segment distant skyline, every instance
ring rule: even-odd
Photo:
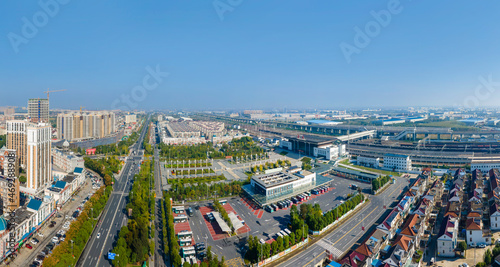
[[[0,106],[26,106],[28,98],[47,97],[42,91],[64,89],[68,91],[51,94],[51,108],[77,109],[81,106],[91,109],[110,109],[114,108],[214,110],[223,109],[329,109],[419,106],[498,106],[500,102],[500,21],[497,17],[500,10],[500,1],[449,1],[432,2],[403,0],[342,2],[308,1],[267,2],[218,0],[212,1],[111,1],[42,0],[33,2],[6,1],[0,2],[0,88],[4,95],[0,99]]]

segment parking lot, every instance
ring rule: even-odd
[[[247,236],[252,235],[269,242],[276,238],[278,232],[287,228],[290,218],[290,207],[277,210],[272,213],[263,210],[252,204],[250,200],[239,197],[234,197],[227,200],[227,202],[238,215],[244,220],[250,231],[231,237],[227,235],[217,235],[213,238],[214,229],[210,229],[206,222],[206,218],[205,214],[210,211],[209,202],[203,202],[191,206],[193,209],[193,216],[189,218],[189,223],[193,234],[193,238],[198,242],[203,242],[212,248],[212,252],[217,255],[225,257],[226,261],[230,261],[232,266],[238,266],[244,252]],[[329,191],[319,195],[311,195],[310,199],[302,203],[313,204],[319,204],[323,212],[327,211],[344,201],[347,194],[357,192],[349,186],[355,184],[362,189],[363,193],[369,191],[372,185],[364,183],[333,176]],[[186,209],[189,206],[185,205]]]

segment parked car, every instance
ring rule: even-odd
[[[479,244],[478,247],[480,248],[484,248],[487,246],[483,243],[481,244]]]
[[[30,244],[26,244],[26,248],[31,249],[33,248]]]

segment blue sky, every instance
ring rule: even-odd
[[[0,87],[2,94],[0,105],[26,106],[27,98],[44,96],[45,88],[68,90],[51,96],[51,106],[59,108],[77,108],[82,105],[89,109],[130,108],[193,109],[292,108],[333,108],[403,106],[459,105],[472,96],[478,98],[479,105],[498,105],[500,98],[500,86],[494,86],[487,95],[474,93],[481,84],[480,77],[500,82],[500,22],[498,18],[500,2],[496,1],[319,1],[183,0],[145,1],[44,0],[38,1],[0,1]],[[369,38],[369,45],[356,46],[356,27]],[[170,73],[157,79],[150,78],[148,68]],[[347,61],[340,44],[357,49]],[[390,20],[377,21],[373,14],[391,14]],[[145,79],[151,90],[140,89]],[[39,3],[49,3],[49,10]],[[126,103],[123,96],[133,99]]]

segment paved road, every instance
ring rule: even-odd
[[[113,191],[109,199],[105,209],[95,230],[89,241],[77,266],[94,266],[98,267],[105,266],[111,266],[111,261],[107,260],[107,253],[113,249],[113,245],[116,240],[117,235],[122,226],[127,225],[127,219],[125,209],[127,202],[127,198],[131,188],[134,175],[139,172],[139,164],[142,159],[142,153],[141,148],[148,126],[145,125],[139,139],[131,148],[133,155],[129,157],[114,185]],[[100,234],[99,238],[96,237]]]
[[[383,208],[384,204],[388,207],[395,201],[400,194],[401,190],[410,183],[408,179],[398,177],[395,184],[393,184],[387,189],[379,195],[375,196],[370,196],[370,202],[351,218],[346,221],[338,228],[314,244],[308,247],[297,255],[290,259],[276,266],[311,266],[325,256],[325,250],[329,250],[336,256],[340,256],[349,250],[366,232],[372,230],[373,226],[387,210]],[[366,231],[361,230],[364,225]]]

